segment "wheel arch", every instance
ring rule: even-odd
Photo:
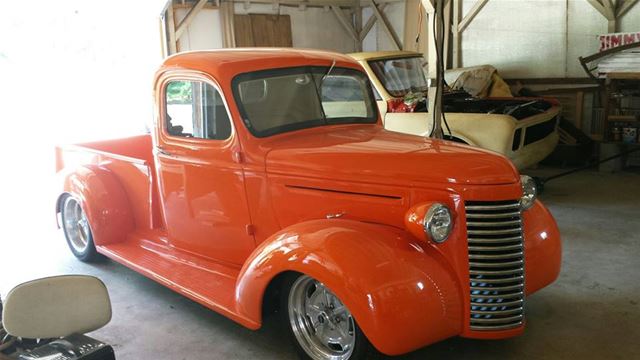
[[[126,192],[113,172],[103,167],[93,165],[79,166],[72,171],[68,171],[61,175],[62,189],[56,200],[56,217],[59,221],[59,216],[63,202],[69,195],[76,198],[85,212],[91,226],[95,245],[101,245],[123,241],[128,233],[134,228],[133,217]]]
[[[236,301],[238,314],[260,324],[266,303],[278,290],[278,283],[285,274],[295,272],[309,276],[325,284],[348,308],[373,346],[385,354],[394,355],[401,354],[460,333],[462,315],[461,296],[454,276],[440,254],[427,246],[420,248],[413,237],[397,229],[381,225],[334,219],[310,221],[294,225],[275,234],[256,249],[240,272],[236,286]]]

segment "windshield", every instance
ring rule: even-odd
[[[416,57],[410,58],[388,59],[369,61],[369,65],[379,80],[390,95],[394,97],[403,97],[411,92],[422,92],[427,91],[428,86],[421,63],[421,58]]]
[[[351,69],[341,68],[317,67],[297,67],[254,72],[239,75],[234,78],[232,83],[234,96],[245,124],[252,134],[258,137],[264,137],[284,132],[319,126],[336,124],[377,123],[377,112],[369,81],[364,73]]]

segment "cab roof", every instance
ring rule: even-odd
[[[236,48],[234,49],[226,49],[202,51],[193,51],[176,54],[167,58],[160,69],[158,75],[166,71],[178,69],[199,71],[207,73],[222,81],[229,81],[237,74],[261,70],[289,67],[304,66],[330,66],[335,59],[337,67],[347,67],[362,70],[361,66],[352,58],[346,55],[334,52],[319,50],[284,48]]]

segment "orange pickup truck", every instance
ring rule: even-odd
[[[311,359],[362,359],[374,353],[402,354],[453,336],[496,340],[521,334],[525,327],[524,298],[554,281],[560,271],[561,247],[559,231],[551,214],[537,198],[532,179],[520,175],[507,158],[489,151],[445,141],[392,132],[384,130],[367,75],[356,61],[339,53],[285,49],[246,49],[183,53],[168,58],[157,73],[154,88],[156,105],[153,134],[56,148],[57,168],[61,182],[56,209],[71,251],[83,262],[102,254],[253,330],[260,328],[266,303],[278,308],[300,355]]]

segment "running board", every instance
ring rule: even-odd
[[[96,247],[98,252],[163,285],[210,309],[215,311],[251,329],[258,329],[261,324],[247,318],[238,315],[236,311],[235,292],[236,281],[239,273],[239,268],[234,268],[187,254],[149,240],[140,240],[136,241],[130,238],[127,242],[110,244]]]

